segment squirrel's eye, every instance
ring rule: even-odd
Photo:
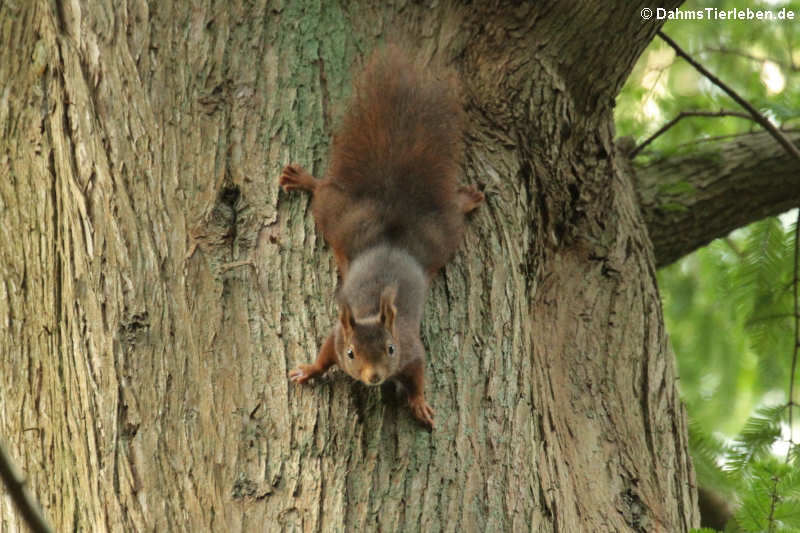
[[[395,351],[395,348],[393,344],[389,344],[388,349],[388,354],[390,355],[394,355]]]
[[[352,347],[348,348],[346,353],[349,358],[352,359],[354,358],[354,352]]]

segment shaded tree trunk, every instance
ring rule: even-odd
[[[677,396],[656,286],[654,255],[630,176],[613,144],[612,101],[657,25],[641,23],[638,5],[499,4],[492,9],[456,4],[312,3],[86,3],[35,2],[1,6],[0,79],[9,80],[0,98],[3,139],[0,221],[2,388],[0,433],[24,469],[47,514],[60,530],[388,531],[686,531],[698,521],[683,411]],[[386,36],[408,35],[422,57],[444,59],[460,71],[470,123],[464,181],[484,185],[488,201],[472,218],[464,247],[432,286],[422,329],[428,353],[428,399],[437,411],[437,429],[427,434],[387,392],[363,387],[335,372],[312,388],[294,388],[286,378],[289,368],[313,357],[336,315],[332,295],[337,275],[329,252],[314,229],[307,198],[280,194],[275,182],[281,165],[294,160],[322,175],[330,137],[355,67]],[[20,522],[5,499],[0,515],[15,530]]]

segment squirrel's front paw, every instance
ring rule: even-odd
[[[291,164],[284,167],[279,178],[279,183],[286,192],[294,189],[301,189],[313,191],[315,187],[314,178],[300,166],[296,164]]]
[[[434,411],[425,400],[423,395],[413,398],[409,398],[409,402],[413,415],[422,423],[432,429],[434,425],[433,419]]]
[[[314,365],[302,364],[289,371],[289,379],[293,382],[301,384],[305,382],[319,374],[319,373]]]

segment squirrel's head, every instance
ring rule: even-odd
[[[384,289],[381,295],[378,315],[356,319],[347,302],[340,302],[340,328],[341,336],[337,345],[339,364],[348,374],[368,385],[380,385],[398,371],[400,350],[396,341],[395,330],[395,321],[397,310],[395,305],[396,287],[390,286]]]

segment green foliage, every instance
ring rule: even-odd
[[[793,296],[792,292],[794,232],[777,218],[769,218],[756,223],[710,245],[659,272],[659,284],[664,304],[666,325],[678,362],[681,392],[694,422],[729,435],[734,435],[740,431],[745,420],[759,404],[784,400],[787,394],[793,342]]]
[[[785,463],[788,432],[788,393],[790,369],[794,346],[793,295],[794,257],[794,224],[785,224],[776,217],[760,221],[710,245],[659,272],[659,285],[664,300],[665,318],[679,368],[681,393],[690,416],[690,444],[699,483],[738,504],[735,531],[799,531],[800,491],[797,486],[800,469],[800,447],[793,445]],[[800,425],[799,408],[793,414],[795,428]],[[776,458],[776,450],[781,450],[781,459]]]
[[[781,405],[759,409],[757,414],[748,419],[735,441],[734,445],[728,455],[728,464],[734,471],[743,471],[759,460],[772,457],[770,448],[781,435],[781,429],[780,424],[783,414],[787,409],[785,405]]]
[[[795,13],[795,20],[756,21],[736,20],[668,20],[661,29],[698,61],[770,119],[783,126],[800,125],[800,53],[797,44],[800,37],[800,1],[764,1],[718,0],[701,2],[696,0],[681,4],[680,9],[684,12],[713,8],[723,11],[735,8],[769,10],[776,14],[784,8]],[[730,97],[703,77],[688,63],[676,57],[671,48],[659,38],[655,38],[639,60],[618,99],[615,116],[619,136],[632,135],[639,143],[681,112],[694,110],[713,111],[726,110],[743,111]],[[702,138],[727,135],[761,129],[753,121],[737,117],[687,117],[658,138],[638,158],[668,156]]]
[[[738,508],[726,531],[759,532],[800,531],[800,462],[796,453],[789,453],[786,460],[776,457],[772,450],[773,444],[780,438],[781,428],[787,421],[787,405],[759,409],[745,424],[744,428],[732,445],[727,444],[717,437],[713,436],[694,422],[690,428],[690,443],[698,477],[706,488],[738,501]]]
[[[735,526],[730,526],[729,531],[800,531],[800,446],[791,444],[785,460],[775,458],[776,445],[789,446],[782,436],[788,436],[787,392],[794,345],[793,291],[795,232],[794,224],[783,224],[779,218],[769,218],[738,231],[659,272],[659,283],[665,303],[665,317],[679,367],[681,391],[690,415],[690,447],[700,484],[739,504]],[[799,408],[794,409],[793,426],[800,424]],[[768,403],[780,402],[772,407],[756,407]]]
[[[720,467],[721,461],[733,453],[734,449],[721,439],[705,431],[705,429],[694,421],[690,421],[689,443],[698,479],[703,480],[703,486],[730,499],[735,495],[737,484],[737,479],[731,472]]]
[[[794,343],[794,234],[794,215],[766,219],[739,230],[659,272],[659,285],[664,303],[665,320],[678,365],[681,393],[690,416],[690,445],[699,484],[736,504],[736,516],[726,531],[800,531],[800,447],[789,439],[788,391]],[[707,8],[732,9],[792,10],[794,21],[672,20],[661,29],[693,57],[775,123],[783,127],[800,127],[800,1],[761,1],[708,0],[687,2],[680,6],[682,12]],[[657,37],[639,60],[617,102],[616,119],[618,136],[631,135],[640,143],[683,111],[743,111],[735,102],[676,55],[669,46]],[[761,130],[753,121],[737,117],[686,117],[665,132],[636,157],[641,161],[694,151],[701,139]],[[677,198],[691,192],[685,182],[663,187],[662,199],[673,210],[685,209]],[[795,407],[793,424],[798,435],[800,407]]]

